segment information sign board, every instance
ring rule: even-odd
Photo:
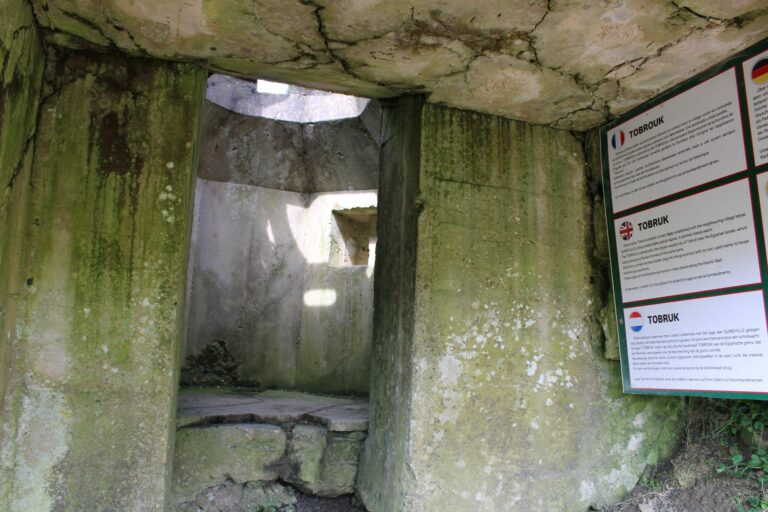
[[[624,390],[629,393],[711,396],[768,400],[768,275],[766,257],[768,234],[768,39],[697,76],[619,118],[601,129],[603,185]]]

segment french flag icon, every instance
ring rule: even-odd
[[[642,316],[639,312],[635,311],[630,314],[629,317],[628,325],[632,331],[636,332],[640,332],[644,325],[644,321]]]
[[[614,133],[611,139],[612,147],[615,149],[619,149],[624,145],[625,141],[625,134],[622,130],[617,131],[619,132]]]

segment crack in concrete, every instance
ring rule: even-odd
[[[585,112],[589,111],[598,113],[599,114],[603,113],[599,110],[594,108],[597,101],[594,97],[590,105],[573,110],[563,115],[558,117],[554,120],[547,124],[554,128],[565,128],[565,126],[560,124],[562,121],[570,120],[570,125],[567,129],[572,131],[573,122],[571,118],[580,112]]]
[[[124,32],[136,49],[137,52],[144,56],[150,56],[150,53],[143,48],[138,42],[131,32],[125,27],[119,24],[116,19],[108,13],[103,1],[104,0],[99,0],[99,6],[105,22],[114,29],[120,32]]]
[[[659,58],[670,49],[680,44],[687,39],[695,34],[703,32],[724,26],[738,23],[737,18],[726,20],[711,17],[707,18],[692,11],[685,7],[679,7],[676,2],[673,0],[670,2],[681,11],[685,11],[700,18],[710,20],[714,20],[719,23],[714,26],[697,26],[689,27],[690,30],[677,39],[667,43],[658,48],[652,55],[626,61],[619,64],[613,68],[604,76],[604,80],[609,79],[610,74],[625,65],[629,65],[634,69],[631,73],[623,77],[616,79],[618,87],[616,93],[612,99],[606,99],[606,105],[609,111],[605,121],[615,119],[619,114],[612,113],[609,102],[621,96],[621,91],[626,90],[622,82],[639,73],[646,64]]]
[[[486,31],[464,24],[459,24],[435,11],[426,16],[417,15],[414,5],[410,10],[410,21],[397,30],[349,41],[331,38],[323,14],[325,7],[320,0],[297,0],[301,4],[311,8],[322,47],[285,37],[268,26],[261,25],[266,33],[288,44],[296,52],[296,56],[289,59],[249,61],[259,64],[303,70],[338,64],[344,75],[360,82],[361,86],[381,87],[394,93],[430,92],[441,80],[462,75],[464,84],[469,84],[473,66],[478,58],[495,53],[506,55],[533,66],[540,72],[552,72],[573,83],[584,93],[592,98],[591,103],[564,113],[544,125],[560,127],[580,112],[590,111],[603,115],[605,121],[614,116],[609,103],[620,97],[627,79],[641,72],[649,62],[662,57],[669,50],[695,34],[729,26],[739,27],[764,10],[752,11],[731,19],[718,18],[701,13],[681,4],[680,0],[669,0],[675,11],[669,18],[676,24],[683,24],[688,30],[680,37],[661,46],[650,55],[626,60],[611,67],[600,80],[590,83],[580,72],[569,72],[561,66],[549,66],[541,60],[535,34],[552,13],[555,7],[552,0],[547,0],[545,11],[529,31],[500,32]],[[337,51],[389,37],[406,48],[421,47],[432,49],[445,49],[461,63],[461,67],[451,65],[447,71],[434,75],[422,83],[404,83],[364,77],[361,73],[368,65],[351,62]],[[142,55],[150,55],[134,34],[120,23],[119,19],[109,12],[103,0],[99,0],[101,19],[95,21],[81,15],[54,7],[59,15],[69,18],[86,28],[108,48],[125,51],[119,47],[109,28],[125,35],[134,50]],[[179,56],[179,32],[177,29],[174,60],[199,63],[213,70],[212,58],[243,58],[236,55],[220,56],[198,59]],[[41,0],[37,9],[32,8],[37,25],[48,26],[55,33],[66,34],[69,38],[82,39],[54,28],[49,18],[44,21],[47,2]],[[467,53],[443,43],[445,39],[463,44]],[[616,86],[598,93],[608,80],[615,81]],[[371,55],[372,59],[386,60],[384,55]],[[620,78],[611,77],[621,71],[628,73]],[[424,40],[431,37],[438,41]],[[33,0],[25,0],[32,6]],[[181,7],[177,14],[181,17]],[[400,56],[404,61],[408,56]]]
[[[323,42],[323,48],[314,48],[310,45],[299,41],[294,41],[274,31],[269,27],[261,22],[255,12],[251,12],[252,16],[265,32],[272,36],[281,40],[292,47],[298,54],[297,59],[306,58],[321,64],[328,64],[332,62],[334,57],[328,48],[328,43],[323,33],[319,30],[318,32]],[[313,13],[317,20],[319,15],[316,4],[303,0],[299,0],[298,3],[309,6],[314,9]],[[326,53],[329,58],[325,61],[320,61],[316,53],[318,52]]]
[[[550,13],[552,9],[552,5],[551,4],[552,0],[547,0],[547,5],[546,10],[544,14],[541,19],[537,22],[536,23],[533,28],[528,34],[532,34],[545,20]]]
[[[326,26],[321,14],[321,12],[324,7],[313,0],[299,0],[303,3],[312,7],[316,21],[318,33],[322,39],[326,50],[341,66],[345,73],[353,77],[366,83],[371,83],[371,82],[355,74],[347,62],[336,53],[330,46],[330,42],[332,41],[328,35]]]
[[[679,11],[686,12],[694,16],[703,20],[710,21],[727,22],[728,20],[702,14],[695,11],[689,7],[685,6],[680,6],[676,0],[670,0],[670,3]]]
[[[34,146],[33,142],[37,133],[37,129],[39,122],[43,105],[39,97],[35,98],[38,103],[34,123],[29,128],[29,132],[26,137],[18,156],[18,159],[12,169],[6,189],[8,191],[12,190],[16,181],[23,171],[27,157],[31,161],[34,157]],[[5,81],[6,73],[10,64],[8,57],[11,54],[13,42],[18,40],[24,33],[35,30],[35,24],[36,20],[34,8],[30,0],[27,0],[32,18],[32,22],[28,24],[22,24],[15,28],[10,37],[11,44],[8,46],[2,45],[2,68],[0,68],[0,80]],[[45,52],[45,46],[44,41],[40,39],[39,34],[35,34],[42,51]],[[6,194],[5,200],[0,208],[3,210],[10,199]],[[22,46],[22,55],[27,51],[26,47]],[[3,98],[4,102],[8,98]]]
[[[52,97],[58,94],[61,89],[59,88],[44,97],[39,97],[38,109],[36,113],[35,120],[25,140],[19,155],[19,159],[11,174],[7,187],[7,191],[13,189],[15,182],[22,173],[27,158],[29,158],[31,163],[34,159],[35,154],[34,147],[34,142],[41,120],[44,107]],[[67,81],[62,87],[68,85]]]
[[[58,9],[58,12],[62,15],[84,26],[93,31],[105,41],[107,47],[115,51],[120,52],[122,49],[116,44],[114,40],[106,35],[98,24],[92,20],[84,17],[77,13],[70,12],[62,9]],[[56,33],[70,34],[50,25],[47,28]],[[79,36],[73,36],[79,39],[81,39]]]

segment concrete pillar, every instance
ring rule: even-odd
[[[583,145],[573,134],[496,117],[419,103],[418,99],[402,99],[390,104],[385,112],[381,174],[371,394],[371,423],[359,480],[360,494],[372,512],[459,510],[506,512],[540,510],[576,511],[611,502],[633,487],[647,464],[670,452],[681,426],[680,400],[622,395],[619,364],[604,359],[601,331],[596,319],[606,291],[594,287],[592,207]]]
[[[0,453],[3,511],[164,510],[171,466],[179,358],[199,115],[206,74],[195,66],[52,48],[48,53],[33,157],[6,193],[21,209],[2,233],[2,248],[11,247],[12,269],[4,265],[3,274],[13,276],[3,287],[3,300],[16,303],[13,316],[6,317],[3,332],[7,353]]]

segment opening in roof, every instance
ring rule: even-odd
[[[206,98],[213,103],[240,114],[282,121],[302,123],[313,123],[358,117],[364,111],[370,100],[347,95],[303,88],[298,86],[263,80],[254,82],[214,73],[208,80]]]

